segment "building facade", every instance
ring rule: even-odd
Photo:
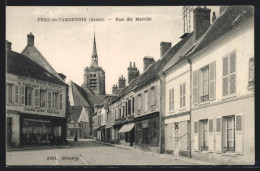
[[[29,57],[11,50],[11,43],[9,42],[6,59],[7,59],[6,84],[6,107],[7,129],[7,143],[8,147],[12,147],[32,145],[40,145],[65,142],[66,138],[67,107],[68,105],[68,85],[60,77],[56,77],[54,73],[47,70]],[[27,48],[35,48],[31,41],[30,36],[33,34],[29,34]],[[47,63],[46,59],[44,62]]]
[[[255,134],[254,89],[254,28],[253,7],[242,7],[227,7],[220,15],[208,30],[203,38],[195,48],[190,57],[192,64],[193,79],[192,84],[192,113],[191,117],[192,139],[192,157],[204,160],[214,161],[223,164],[254,164],[255,160]],[[220,27],[221,30],[215,29]]]

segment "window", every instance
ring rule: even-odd
[[[254,86],[254,58],[251,58],[249,61],[249,81],[248,79],[249,83],[249,86]]]
[[[21,98],[20,96],[21,100],[21,105],[25,105],[25,87],[24,86],[20,86]]]
[[[208,142],[207,138],[208,130],[207,131],[208,124],[208,120],[203,120],[199,123],[201,123],[201,144],[200,142],[201,146],[201,151],[208,151]]]
[[[180,87],[180,105],[181,109],[183,107],[185,107],[186,103],[185,105],[185,100],[186,92],[185,94],[186,87],[185,89],[186,86],[185,85],[187,84],[183,83],[185,84],[181,84]]]
[[[48,98],[47,96],[48,101],[47,105],[49,106],[47,106],[50,110],[52,107],[52,92],[50,91],[49,90],[47,94]]]
[[[174,89],[170,89],[169,92],[169,110],[174,110]]]
[[[228,116],[223,118],[224,120],[224,148],[223,147],[224,152],[230,151],[228,152],[234,152],[235,150],[235,117],[234,115],[232,116]]]
[[[32,106],[32,93],[33,89],[29,87],[25,87],[25,105],[30,106]]]
[[[209,66],[207,66],[201,69],[200,70],[199,80],[201,80],[201,81],[200,84],[201,82],[199,89],[200,87],[199,97],[200,95],[200,102],[204,102],[209,100]]]
[[[40,106],[39,102],[40,103],[39,97],[40,99],[40,89],[34,89],[35,93],[34,91],[35,99],[35,106],[38,107]]]
[[[125,115],[126,117],[129,113],[128,112],[128,104],[126,100],[125,105]]]
[[[14,96],[13,98],[14,94],[13,92],[14,86],[13,84],[12,84],[7,84],[7,103],[12,104],[14,103]]]
[[[46,91],[44,90],[40,90],[40,107],[45,108],[46,106]]]
[[[53,92],[53,109],[59,109],[59,93]]]
[[[134,106],[135,108],[135,99],[136,98],[132,97],[132,112],[133,114],[135,110]]]
[[[231,95],[232,94],[236,93],[236,53],[234,52],[229,55],[223,58],[223,96]]]
[[[140,93],[137,97],[137,113],[140,114],[142,109],[142,108],[141,105],[142,107],[141,95]]]
[[[19,102],[19,89],[18,85],[15,85],[15,104],[18,104]]]
[[[131,100],[128,100],[128,115],[131,115]]]
[[[145,109],[144,107],[144,112],[148,111],[149,107],[148,106],[148,97],[149,99],[148,95],[148,91],[145,91],[144,94],[144,105]]]
[[[60,105],[59,106],[61,110],[63,106],[62,104],[63,102],[62,98],[62,94],[59,94],[59,99]]]

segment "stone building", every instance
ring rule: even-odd
[[[12,51],[10,42],[7,43],[6,57],[7,61],[6,69],[6,107],[7,129],[7,143],[8,147],[27,146],[48,144],[65,142],[66,138],[66,125],[68,113],[68,86],[60,76],[40,53],[34,45],[34,37],[31,32],[28,36],[28,43],[22,54]]]

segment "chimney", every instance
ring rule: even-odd
[[[216,15],[214,11],[213,14],[212,19],[212,23],[214,23],[216,19]]]
[[[193,28],[195,37],[196,40],[202,36],[206,31],[209,28],[210,24],[210,14],[211,10],[207,8],[203,7],[205,8],[198,7],[196,8],[195,8],[193,12],[194,16],[194,30]]]
[[[114,83],[112,89],[112,94],[115,94],[115,92],[118,88],[117,84],[114,85]]]
[[[162,58],[165,53],[171,48],[171,42],[161,42],[160,45],[160,58]]]
[[[6,49],[11,50],[11,46],[13,44],[7,40],[6,41]]]
[[[27,35],[27,46],[34,46],[34,35],[31,33]]]
[[[58,73],[59,75],[63,80],[64,82],[66,78],[66,76],[64,74],[60,73]]]
[[[132,62],[130,62],[130,66],[128,68],[128,84],[130,84],[130,82],[136,78],[138,75],[139,77],[139,71],[135,66],[135,61],[133,64],[133,68],[132,66]]]
[[[155,61],[153,57],[151,57],[145,56],[143,59],[143,72],[145,72],[149,66],[153,64]]]
[[[124,78],[122,74],[119,78],[118,82],[119,86],[119,88],[124,88],[126,85],[126,81],[125,76]]]

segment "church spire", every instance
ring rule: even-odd
[[[98,57],[96,47],[95,32],[94,33],[94,38],[93,45],[92,56],[91,67],[98,67]]]

